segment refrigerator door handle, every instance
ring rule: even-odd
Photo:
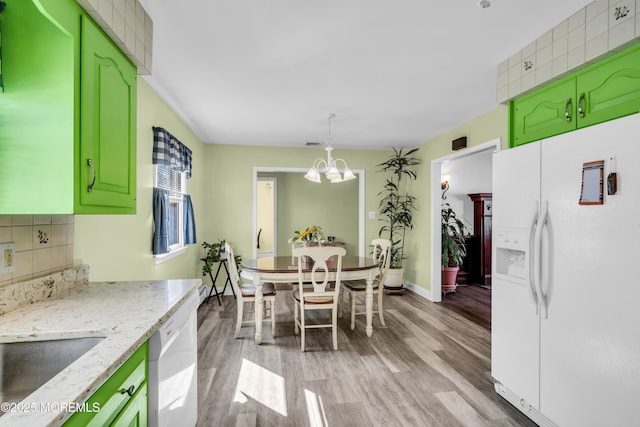
[[[534,272],[535,266],[535,260],[538,258],[534,256],[535,252],[535,231],[538,223],[539,215],[539,202],[536,202],[536,209],[532,221],[530,225],[529,234],[529,269],[528,267],[529,275],[529,283],[530,295],[534,304],[536,308],[536,315],[538,315],[538,310],[539,305],[538,296],[535,283],[535,276]]]
[[[544,293],[542,287],[542,272],[547,270],[546,265],[543,266],[542,234],[547,222],[548,216],[548,201],[544,200],[542,203],[541,212],[535,232],[534,243],[537,247],[534,251],[534,256],[536,261],[535,266],[534,274],[536,286],[539,295],[539,299],[545,314],[545,319],[547,318],[548,312],[546,295]]]
[[[543,303],[544,313],[544,319],[548,319],[548,310],[549,302],[548,298],[550,282],[549,281],[549,256],[548,249],[545,253],[544,247],[542,243],[543,236],[547,242],[546,247],[549,248],[550,238],[548,220],[549,219],[548,212],[548,205],[546,208],[547,212],[544,223],[542,225],[541,243],[541,285],[540,283],[541,291],[541,299]]]

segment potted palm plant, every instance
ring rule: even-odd
[[[441,260],[442,272],[442,293],[455,292],[457,285],[456,280],[459,269],[467,253],[465,245],[466,240],[470,234],[463,218],[458,217],[456,213],[448,203],[444,203],[441,209],[441,236],[442,256]]]
[[[379,172],[384,172],[389,174],[382,191],[377,195],[381,197],[379,204],[379,218],[384,224],[379,231],[379,237],[388,238],[392,243],[390,255],[390,267],[384,287],[391,290],[401,290],[403,286],[403,269],[402,262],[405,257],[404,247],[406,232],[413,228],[413,212],[415,208],[415,197],[408,192],[402,182],[413,181],[417,178],[416,166],[421,164],[421,160],[413,155],[419,150],[416,148],[403,152],[403,149],[397,150],[393,148],[394,154],[386,161],[377,165]]]

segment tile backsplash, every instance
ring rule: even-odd
[[[630,45],[640,40],[640,0],[595,0],[498,65],[496,90],[497,102],[504,103],[532,89],[558,78],[607,56],[623,50]]]
[[[74,215],[0,215],[0,243],[15,242],[15,272],[6,274],[0,274],[0,286],[26,281],[66,269],[73,266]]]

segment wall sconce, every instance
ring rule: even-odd
[[[445,192],[449,189],[449,186],[450,174],[444,174],[441,177],[442,200],[446,200]]]

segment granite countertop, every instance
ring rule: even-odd
[[[0,342],[44,340],[85,337],[106,337],[102,341],[21,402],[22,406],[29,408],[29,412],[11,412],[0,417],[0,426],[58,426],[73,414],[67,411],[41,411],[42,407],[62,407],[64,403],[82,403],[96,391],[108,377],[180,307],[192,293],[196,293],[201,279],[188,280],[173,280],[114,282],[92,282],[75,287],[58,296],[29,304],[0,315]],[[33,413],[31,407],[40,409]]]

